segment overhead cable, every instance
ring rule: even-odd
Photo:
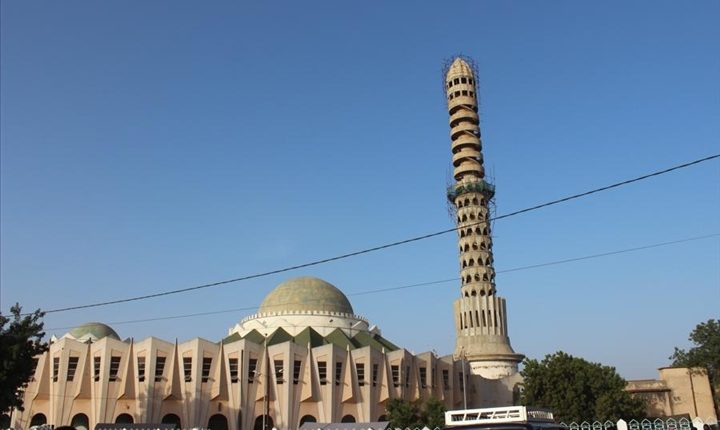
[[[720,237],[720,233],[714,233],[701,236],[692,237],[671,241],[652,244],[595,254],[541,263],[496,271],[497,274],[515,272],[591,259],[637,251],[694,241],[716,237]],[[252,311],[257,310],[258,306],[236,308],[177,315],[111,322],[107,323],[110,325],[116,325],[177,319],[243,311]],[[400,286],[369,290],[353,292],[346,294],[346,296],[357,296],[375,294],[405,289],[408,289],[451,282],[460,281],[459,277],[430,281]],[[65,330],[69,330],[75,327],[61,327],[57,328],[47,329],[47,331]],[[286,302],[275,305],[278,306],[284,306],[291,305],[295,302]]]
[[[53,309],[44,311],[45,314],[97,307],[143,300],[194,291],[268,276],[349,258],[411,243],[457,231],[459,227],[455,227],[439,231],[381,245],[309,262],[263,272],[215,282],[150,294],[126,298]],[[720,154],[715,154],[651,173],[591,190],[533,206],[491,218],[487,222],[504,219],[583,197],[623,186],[692,166],[714,159],[720,158]],[[465,224],[463,228],[486,223],[481,221],[473,224]]]

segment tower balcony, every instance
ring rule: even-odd
[[[495,194],[495,186],[483,179],[477,181],[466,183],[461,183],[453,185],[447,188],[447,197],[449,201],[454,203],[456,197],[468,193],[479,193],[485,196],[486,200],[490,200]]]

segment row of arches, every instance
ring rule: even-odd
[[[461,238],[470,237],[473,233],[473,232],[477,235],[489,236],[489,231],[487,227],[480,228],[482,227],[477,226],[473,229],[472,227],[468,228],[461,229],[459,234]],[[461,251],[465,250],[466,252],[469,248],[469,244],[465,244],[464,246],[461,246]],[[481,243],[481,247],[485,244]]]
[[[470,248],[467,250],[471,249],[474,251],[487,251],[489,247],[485,242],[486,241],[482,241],[479,246],[476,241],[470,244]],[[465,232],[461,230],[460,233],[460,237],[463,238],[465,237]],[[465,249],[464,245],[462,249]]]
[[[489,276],[486,272],[481,276],[478,272],[473,275],[469,274],[465,276],[461,277],[461,284],[463,285],[471,283],[474,281],[477,282],[495,282],[495,274],[493,273]]]
[[[493,262],[492,256],[488,256],[485,260],[480,256],[477,260],[477,265],[480,266],[491,266]],[[473,257],[466,259],[462,259],[462,268],[471,267],[475,266],[476,261]]]
[[[466,207],[472,205],[476,206],[484,204],[484,198],[480,196],[479,200],[478,197],[473,197],[472,199],[468,198],[462,199],[458,199],[456,202],[456,206],[459,208]]]
[[[473,221],[477,220],[482,221],[487,221],[488,216],[482,213],[478,213],[476,216],[475,212],[470,212],[469,214],[467,213],[461,214],[463,215],[458,214],[457,219],[457,223],[463,222],[467,222],[468,220]]]
[[[492,288],[486,291],[485,289],[480,289],[479,294],[479,296],[483,297],[487,295],[487,296],[491,296],[496,293],[496,290]],[[474,297],[478,296],[478,292],[474,289],[473,289],[468,292],[467,289],[463,294],[463,296],[467,298],[470,297]]]
[[[210,430],[228,430],[229,427],[227,417],[222,414],[215,414],[209,418],[207,428]],[[271,415],[259,415],[254,421],[253,430],[268,430],[274,428],[274,423]],[[78,430],[89,430],[89,420],[86,414],[81,413],[73,416],[70,425]],[[162,424],[172,424],[177,429],[182,429],[182,423],[179,416],[171,413],[163,416],[161,420]],[[43,413],[34,414],[31,420],[30,427],[46,425],[48,420]],[[128,414],[124,413],[117,416],[115,423],[120,424],[134,424],[134,418]],[[10,418],[6,413],[0,416],[0,429],[10,428],[11,423]],[[311,415],[304,415],[300,420],[300,425],[309,422],[317,422],[317,419]],[[357,419],[352,415],[344,415],[341,420],[342,423],[355,423]],[[238,423],[242,422],[242,416],[240,412],[238,415]],[[378,420],[382,421],[386,420],[385,416],[381,416]]]

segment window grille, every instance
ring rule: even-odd
[[[212,358],[210,357],[203,357],[202,368],[201,382],[206,383],[209,379],[212,362]]]
[[[111,359],[110,367],[109,372],[109,381],[117,381],[121,358],[122,357],[116,356],[112,356]]]
[[[67,377],[67,381],[73,381],[77,369],[79,358],[80,357],[69,357],[68,362]]]
[[[163,377],[165,364],[166,360],[166,357],[164,357],[158,356],[157,358],[156,356],[155,377],[155,381],[157,382],[161,381]]]

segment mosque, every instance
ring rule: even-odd
[[[446,68],[445,89],[448,105],[454,184],[448,188],[447,197],[456,210],[461,281],[459,298],[454,303],[456,345],[454,353],[441,357],[432,352],[413,354],[382,336],[381,330],[356,313],[346,295],[334,285],[315,277],[300,277],[282,282],[265,297],[255,314],[247,316],[230,329],[228,335],[218,342],[197,338],[179,344],[151,337],[140,341],[124,340],[109,326],[99,323],[86,323],[53,340],[48,351],[37,358],[35,374],[24,393],[24,411],[12,411],[9,427],[23,429],[42,424],[92,429],[99,423],[169,423],[181,428],[203,427],[216,430],[267,429],[294,429],[306,422],[361,422],[384,421],[386,401],[396,398],[419,401],[433,397],[443,402],[447,408],[511,405],[521,380],[517,367],[523,356],[514,352],[508,338],[506,302],[496,291],[489,213],[495,187],[485,179],[480,135],[475,74],[468,61],[458,57]]]

